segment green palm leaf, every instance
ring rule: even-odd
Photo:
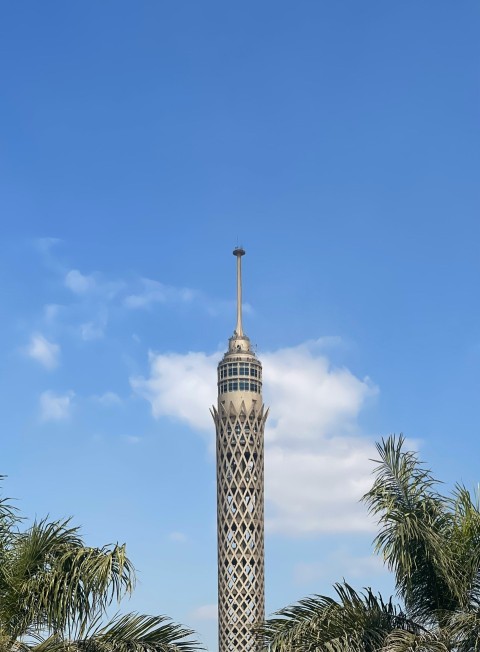
[[[426,623],[457,607],[461,598],[458,589],[458,579],[462,573],[461,568],[448,543],[454,520],[445,498],[439,494],[436,488],[439,483],[418,460],[416,453],[403,451],[404,437],[391,437],[376,445],[380,456],[375,473],[376,477],[372,488],[364,497],[370,512],[378,518],[380,530],[375,540],[375,551],[380,552],[395,576],[398,591],[410,613]]]
[[[434,631],[411,632],[403,630],[395,630],[387,636],[384,647],[384,652],[450,652],[452,648],[451,645],[451,637],[446,632]]]
[[[372,652],[382,648],[387,635],[395,629],[405,629],[416,633],[419,629],[390,599],[386,602],[379,596],[374,595],[370,588],[359,594],[349,584],[335,584],[336,599],[325,596],[316,596],[302,600],[299,603],[277,612],[276,617],[268,620],[261,631],[265,645],[272,652],[313,652],[317,650],[324,650],[328,652]]]
[[[4,597],[3,618],[7,620],[8,627],[16,637],[28,633],[34,627],[44,626],[58,632],[66,628],[71,632],[84,627],[87,621],[103,611],[114,599],[119,600],[125,592],[131,591],[135,581],[134,570],[126,555],[124,546],[116,546],[97,548],[86,547],[80,537],[78,528],[69,526],[69,521],[52,521],[42,520],[18,536],[10,556],[7,572],[7,583],[10,588]]]
[[[439,483],[418,459],[416,453],[404,450],[405,438],[392,436],[376,445],[379,454],[373,487],[364,497],[370,512],[378,518],[379,532],[375,539],[375,547],[395,576],[397,591],[405,606],[405,610],[394,606],[391,599],[387,603],[367,589],[362,593],[357,593],[347,584],[335,586],[337,599],[315,595],[283,610],[267,621],[262,631],[265,645],[275,652],[480,652],[480,499],[458,484],[450,498],[438,491]]]
[[[122,616],[118,615],[106,625],[100,625],[98,620],[91,624],[83,637],[75,640],[65,639],[59,635],[53,635],[29,648],[29,652],[198,652],[202,649],[197,642],[189,638],[193,635],[193,631],[174,623],[169,619],[163,616],[150,616],[131,613]]]
[[[184,628],[164,616],[152,616],[133,614],[127,614],[122,616],[118,616],[108,624],[92,632],[83,640],[76,641],[72,644],[78,651],[93,652],[175,652],[193,652],[200,649],[198,643],[187,638],[194,634],[192,630]]]
[[[0,501],[0,652],[193,652],[200,649],[199,644],[191,638],[192,631],[174,623],[164,616],[150,616],[134,614],[119,615],[106,625],[101,625],[108,607],[132,591],[135,584],[135,571],[126,554],[125,546],[116,544],[99,548],[86,546],[77,527],[71,527],[69,520],[58,521],[40,520],[24,531],[19,528],[19,519],[7,501]]]

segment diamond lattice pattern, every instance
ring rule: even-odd
[[[264,620],[264,427],[267,414],[262,405],[258,408],[254,406],[247,411],[243,402],[237,412],[232,402],[228,409],[222,404],[219,412],[213,408],[217,437],[217,503],[218,559],[219,635],[219,652],[253,652],[257,646],[251,626]]]

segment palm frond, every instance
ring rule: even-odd
[[[4,575],[6,560],[8,559],[9,553],[16,535],[17,531],[16,527],[20,519],[17,508],[12,503],[11,498],[0,498],[0,592]],[[0,475],[0,482],[4,480],[4,476]]]
[[[313,596],[276,613],[276,617],[268,620],[260,630],[265,646],[272,652],[312,652],[323,649],[327,652],[371,652],[381,649],[388,633],[396,629],[406,629],[412,631],[419,631],[418,626],[407,618],[400,608],[394,605],[391,598],[386,602],[367,588],[363,593],[359,593],[346,583],[335,585],[336,599],[325,596]]]
[[[451,644],[451,639],[439,631],[430,631],[412,632],[404,630],[395,630],[387,636],[383,650],[383,652],[448,652],[452,649]]]
[[[480,648],[480,611],[476,609],[472,612],[458,612],[452,615],[449,625],[449,631],[451,638],[455,643],[455,649],[459,652],[477,652]]]
[[[84,545],[77,527],[69,527],[69,521],[43,521],[36,523],[18,538],[8,570],[8,579],[11,589],[6,596],[7,602],[5,611],[9,612],[9,629],[18,636],[25,634],[32,625],[37,628],[46,627],[56,632],[67,628],[71,634],[84,627],[88,621],[105,610],[114,599],[119,600],[125,592],[131,591],[135,582],[134,570],[126,555],[124,546],[115,545],[110,547],[92,548]]]
[[[166,617],[131,614],[116,617],[104,627],[101,623],[108,606],[133,590],[135,582],[134,569],[126,554],[124,545],[112,545],[99,548],[85,546],[78,527],[71,527],[69,520],[51,521],[46,519],[36,522],[24,532],[16,527],[17,517],[7,501],[0,500],[0,652],[197,652],[202,649],[192,637],[192,631],[174,623]]]
[[[118,616],[106,625],[88,633],[85,638],[69,643],[70,652],[197,652],[202,649],[196,641],[190,639],[194,632],[175,623],[163,616],[153,616],[131,613],[122,616]]]
[[[458,591],[461,598],[461,607],[466,610],[480,609],[480,513],[478,493],[473,495],[462,485],[457,484],[450,500],[451,507],[454,517],[450,540],[451,549],[457,560],[462,572],[457,579]]]
[[[404,438],[392,436],[376,445],[380,458],[374,472],[376,477],[372,488],[364,497],[370,513],[378,517],[380,530],[374,541],[376,552],[381,553],[388,566],[395,574],[397,588],[409,611],[426,622],[435,614],[455,608],[459,600],[457,579],[462,570],[448,545],[454,518],[448,507],[448,502],[437,490],[438,482],[419,461],[416,453],[403,450]]]

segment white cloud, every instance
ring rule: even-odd
[[[141,442],[141,438],[137,436],[132,435],[128,435],[124,437],[125,442],[131,445],[136,445],[140,443]]]
[[[44,238],[39,238],[35,240],[35,245],[38,250],[42,253],[49,253],[50,249],[62,242],[62,240],[58,238],[52,237],[42,237]]]
[[[355,421],[366,399],[377,391],[367,379],[359,379],[346,368],[333,368],[322,350],[322,340],[262,355],[264,369],[264,398],[271,407],[271,411],[268,434],[270,442],[293,443],[296,447],[299,439],[307,441],[316,440],[321,437],[344,434],[359,431]]]
[[[378,391],[368,378],[360,379],[347,369],[333,367],[324,352],[333,342],[328,339],[263,354],[265,401],[271,407],[265,435],[266,461],[266,524],[270,531],[298,535],[322,532],[354,532],[369,531],[373,525],[359,499],[370,485],[372,464],[369,460],[375,453],[372,442],[362,436],[358,421],[359,412]],[[198,431],[208,434],[210,449],[214,449],[214,427],[208,409],[216,400],[216,366],[222,354],[189,353],[185,354],[150,354],[150,374],[148,378],[131,378],[131,385],[136,392],[150,402],[154,417],[168,416],[179,419]]]
[[[44,306],[44,318],[46,323],[50,325],[54,323],[58,317],[61,307],[57,304],[48,304]]]
[[[71,413],[72,401],[75,394],[71,391],[64,394],[58,394],[52,391],[44,391],[40,397],[40,416],[43,421],[59,421],[68,419]]]
[[[332,576],[340,576],[348,579],[359,579],[388,572],[384,564],[379,556],[372,555],[358,556],[353,555],[349,549],[345,547],[341,547],[321,561],[316,562],[299,562],[294,568],[294,581],[298,584],[305,584],[317,581],[328,579]]]
[[[107,321],[105,317],[105,319],[98,319],[96,322],[92,321],[86,322],[80,325],[80,329],[81,337],[84,341],[90,341],[100,339],[104,336]]]
[[[61,329],[75,332],[83,341],[93,341],[104,337],[112,314],[115,318],[126,310],[150,309],[156,305],[165,308],[172,306],[182,308],[188,305],[214,315],[233,310],[233,302],[213,299],[194,289],[169,285],[156,280],[133,275],[122,278],[108,278],[99,271],[83,273],[78,269],[70,269],[54,256],[51,249],[61,241],[54,238],[45,238],[35,241],[35,246],[42,255],[44,262],[61,280],[64,286],[71,291],[71,297],[61,305],[50,303],[44,307],[44,323],[49,326],[55,325],[57,332]],[[244,304],[244,310],[249,312],[249,306]]]
[[[141,279],[142,287],[140,292],[126,296],[124,300],[125,307],[132,309],[147,308],[156,303],[162,303],[170,301],[190,302],[195,296],[195,292],[187,288],[180,288],[169,286],[157,281],[146,278]]]
[[[218,608],[217,604],[206,604],[198,607],[191,612],[190,617],[194,620],[208,621],[209,620],[218,620]]]
[[[188,539],[186,535],[182,532],[178,531],[173,531],[168,534],[170,540],[174,542],[181,543],[186,543]]]
[[[265,481],[268,504],[266,526],[270,531],[303,533],[353,531],[364,531],[372,528],[372,524],[359,500],[371,484],[372,458],[375,452],[372,443],[359,435],[358,417],[361,409],[378,391],[368,378],[360,379],[344,368],[333,368],[326,356],[324,347],[332,344],[331,338],[263,355],[265,400],[271,407],[266,431]]]
[[[131,386],[140,395],[151,403],[152,410],[154,417],[169,416],[185,422],[193,428],[208,432],[213,442],[213,421],[208,410],[215,400],[216,376],[216,366],[220,354],[213,354],[209,356],[203,353],[169,354],[159,354],[149,353],[150,367],[150,377],[146,379],[141,377],[131,378]]]
[[[265,487],[267,503],[266,526],[269,531],[296,534],[309,534],[319,532],[363,532],[373,529],[373,524],[366,514],[365,508],[359,504],[360,497],[370,488],[372,465],[369,461],[374,453],[373,446],[360,438],[335,437],[331,440],[326,439],[316,442],[315,447],[301,446],[296,451],[291,441],[287,447],[266,444],[265,465]]]
[[[111,391],[104,392],[104,394],[92,397],[95,401],[103,406],[108,407],[117,405],[121,404],[121,399],[116,393]]]
[[[96,285],[95,280],[93,276],[83,275],[79,270],[73,269],[66,274],[64,282],[66,287],[76,294],[85,294],[93,289]]]
[[[27,354],[46,368],[50,370],[57,366],[60,353],[60,347],[59,345],[49,341],[43,336],[37,333],[32,335],[30,343],[26,350]]]

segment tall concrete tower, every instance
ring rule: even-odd
[[[237,324],[226,353],[218,366],[218,405],[212,409],[216,430],[218,575],[219,652],[253,652],[259,647],[251,627],[264,620],[264,427],[268,412],[264,408],[262,396],[262,366],[251,347],[250,339],[243,333],[241,259],[245,252],[242,248],[236,248],[233,253],[237,259]]]

